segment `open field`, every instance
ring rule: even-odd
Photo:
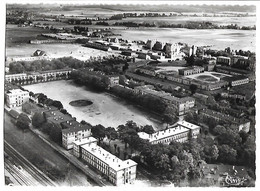
[[[114,34],[122,34],[121,38],[131,40],[142,40],[146,42],[148,39],[157,40],[164,42],[176,43],[180,42],[190,44],[188,45],[205,46],[212,46],[211,50],[212,49],[219,49],[223,50],[227,47],[231,47],[231,49],[238,50],[240,49],[245,50],[249,50],[255,52],[256,42],[256,31],[252,30],[242,30],[220,29],[208,29],[198,30],[194,29],[174,28],[130,28],[126,30],[113,29]]]
[[[143,112],[136,108],[135,106],[127,104],[124,100],[112,96],[106,93],[99,93],[93,92],[84,87],[78,86],[71,81],[57,81],[46,83],[24,86],[24,88],[35,93],[42,93],[46,94],[49,98],[54,99],[61,101],[65,109],[74,117],[76,117],[77,121],[86,120],[84,121],[88,122],[93,125],[101,124],[106,127],[116,127],[119,125],[124,124],[131,119],[139,125],[152,125],[157,131],[157,128],[163,126],[155,122],[150,119],[152,117],[147,113]],[[89,100],[93,102],[93,104],[88,106],[82,107],[74,107],[69,104],[73,100],[85,99]]]
[[[12,25],[8,24],[7,26],[6,24],[6,47],[10,47],[15,45],[18,44],[25,43],[29,43],[29,40],[40,39],[47,39],[44,37],[40,36],[42,32],[43,33],[50,33],[51,31],[47,29],[43,29],[34,27],[19,27],[16,25]]]
[[[256,25],[256,17],[186,17],[179,16],[175,17],[154,17],[134,18],[126,18],[121,21],[124,22],[129,21],[133,22],[142,23],[142,22],[160,24],[160,23],[171,24],[183,24],[189,22],[212,22],[213,24],[222,25],[236,24],[239,26],[252,26]]]
[[[205,72],[197,74],[193,74],[193,75],[186,76],[187,78],[194,79],[209,83],[216,82],[218,81],[225,76],[232,76],[230,75],[226,75],[221,73],[213,72],[209,72],[205,71]]]
[[[6,50],[6,56],[9,57],[23,57],[30,56],[38,49],[45,51],[48,55],[49,56],[53,58],[68,57],[72,57],[76,58],[80,60],[87,60],[91,57],[101,57],[111,55],[118,55],[119,53],[118,51],[114,51],[110,52],[84,47],[82,45],[78,44],[23,44],[19,45],[16,45],[11,47],[7,47]]]
[[[186,68],[184,67],[172,66],[168,66],[162,67],[164,66],[159,66],[156,68],[160,69],[156,71],[158,72],[171,71],[179,72],[177,71],[180,69]]]
[[[217,82],[218,80],[218,79],[209,75],[200,75],[202,76],[197,76],[196,79],[199,80],[209,82]]]

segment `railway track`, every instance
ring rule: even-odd
[[[4,150],[6,154],[12,158],[15,164],[11,164],[13,163],[8,159],[9,158],[5,159],[5,166],[8,171],[12,174],[19,184],[23,185],[34,186],[38,185],[47,186],[56,186],[56,184],[48,177],[42,172],[38,169],[26,159],[19,153],[10,145],[5,141],[4,142]]]

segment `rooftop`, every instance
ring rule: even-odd
[[[198,69],[204,69],[204,67],[198,66],[191,66],[193,67],[189,67],[178,69],[180,71],[184,71]]]
[[[214,116],[225,121],[231,122],[234,123],[245,123],[249,122],[249,120],[241,118],[237,118],[230,115],[218,112],[213,110],[207,109],[203,109],[201,112],[205,113],[209,115]]]
[[[5,83],[4,87],[6,92],[7,91],[14,89],[21,89],[19,87],[10,83]]]
[[[92,144],[80,146],[83,147],[81,148],[87,151],[105,163],[109,165],[109,167],[115,170],[116,171],[136,165],[138,164],[134,162],[135,161],[129,159],[124,161],[123,161],[117,157],[113,155],[107,151],[100,147],[95,144],[91,143]]]
[[[220,58],[231,59],[230,57],[222,56],[217,56],[217,58]]]
[[[59,111],[44,111],[45,117],[46,117],[48,121],[50,121],[54,123],[60,123],[70,121],[74,121],[74,120],[71,116],[67,115],[65,115]]]
[[[28,93],[29,95],[29,92],[28,91],[24,91],[20,89],[12,89],[8,91],[7,94],[17,94]]]
[[[145,85],[147,86],[139,86],[134,88],[137,89],[138,89],[145,93],[156,96],[169,101],[180,102],[192,101],[194,100],[195,102],[195,99],[191,97],[187,97],[179,98],[173,96],[169,93],[167,93],[163,91],[157,91],[149,88],[151,87],[149,86]]]
[[[186,128],[185,128],[182,126],[177,126],[170,128],[166,130],[159,131],[155,133],[151,134],[148,134],[144,132],[140,132],[138,133],[139,137],[143,139],[148,139],[150,143],[151,142],[159,140],[176,135],[182,133],[187,132],[190,130]]]
[[[196,125],[183,120],[181,121],[179,121],[178,120],[177,125],[182,126],[184,127],[192,130],[200,128],[200,127]]]
[[[86,137],[88,138],[80,139],[79,139],[73,142],[75,145],[80,146],[78,145],[83,145],[88,143],[97,142],[97,141],[98,140],[93,137]]]
[[[240,80],[248,79],[248,77],[241,75],[235,75],[231,77],[227,76],[223,77],[222,79],[229,82]]]
[[[76,121],[64,121],[66,122],[62,122],[61,125],[65,128],[62,131],[62,133],[67,133],[65,134],[72,132],[76,132],[82,130],[88,130],[92,128],[92,127],[87,124],[86,125],[82,125],[82,124]]]

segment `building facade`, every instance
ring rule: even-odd
[[[236,118],[227,114],[222,113],[212,110],[208,109],[204,109],[199,112],[199,115],[205,118],[215,119],[213,120],[217,121],[221,121],[225,123],[227,123],[231,125],[236,127],[238,131],[242,131],[249,132],[250,128],[250,121],[246,119],[238,118]]]
[[[67,149],[72,149],[73,147],[73,142],[75,141],[84,139],[91,136],[91,126],[87,125],[83,125],[76,121],[67,121],[61,123],[62,129],[62,146]]]
[[[82,159],[88,163],[90,165],[101,172],[103,174],[107,176],[108,180],[117,186],[122,185],[129,184],[133,184],[136,178],[136,171],[137,163],[130,159],[123,161],[102,148],[96,145],[96,143],[92,143],[90,144],[86,144],[82,146],[81,145],[82,153]]]
[[[229,66],[231,65],[231,58],[229,57],[222,56],[218,56],[217,58],[217,62],[215,63]]]
[[[14,89],[10,90],[5,93],[5,97],[6,105],[10,108],[22,106],[22,104],[28,101],[29,101],[29,93],[28,91],[24,91],[20,89]]]
[[[200,126],[195,125],[185,121],[179,121],[174,125],[165,130],[159,131],[155,133],[151,134],[148,134],[144,132],[140,132],[138,133],[139,137],[143,139],[147,139],[151,144],[158,144],[160,143],[165,144],[169,144],[173,141],[180,142],[182,143],[185,142],[191,138],[197,138],[197,137],[200,132]]]
[[[186,76],[189,75],[196,74],[204,72],[204,67],[196,66],[192,67],[191,67],[180,69],[178,70],[180,75]]]

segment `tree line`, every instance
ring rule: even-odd
[[[14,74],[28,72],[46,71],[51,70],[65,69],[66,68],[79,69],[87,67],[91,67],[95,70],[103,71],[104,72],[108,74],[118,73],[121,71],[119,66],[118,68],[117,66],[122,64],[126,64],[127,61],[123,58],[114,57],[110,58],[103,57],[98,60],[93,59],[91,60],[83,61],[76,59],[72,57],[62,57],[64,58],[60,58],[49,60],[45,60],[27,61],[23,61],[13,62],[9,64],[9,72],[10,74]]]

